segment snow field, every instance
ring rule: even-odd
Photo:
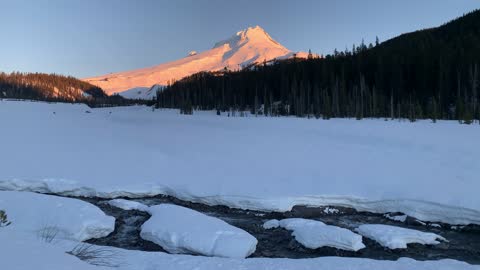
[[[480,169],[478,158],[480,151],[480,127],[460,125],[456,122],[440,121],[435,124],[424,121],[413,123],[377,120],[365,120],[333,119],[328,121],[307,119],[250,117],[246,118],[219,117],[213,112],[197,112],[192,116],[179,115],[178,111],[158,110],[154,112],[148,107],[134,107],[91,109],[83,105],[51,104],[36,102],[0,101],[0,121],[2,128],[0,190],[23,190],[79,196],[95,196],[107,198],[151,196],[161,194],[169,195],[188,201],[246,209],[270,211],[289,211],[294,205],[351,207],[358,210],[378,213],[399,212],[423,221],[448,223],[453,225],[480,224],[480,203],[478,173]]]

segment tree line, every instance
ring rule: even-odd
[[[403,35],[385,42],[366,45],[363,41],[360,45],[319,58],[309,55],[308,59],[291,59],[267,63],[239,71],[222,71],[210,73],[199,73],[176,82],[157,93],[156,107],[179,108],[185,113],[190,113],[194,110],[243,111],[270,116],[289,115],[304,117],[328,118],[335,117],[351,117],[359,119],[367,117],[409,119],[413,122],[417,119],[455,119],[467,124],[480,120],[479,76],[480,54],[480,11],[474,11],[437,28],[427,29]]]
[[[128,105],[139,102],[125,99],[118,95],[108,96],[102,89],[98,87],[70,76],[66,76],[54,74],[32,73],[24,73],[16,72],[8,73],[0,72],[0,98],[37,100],[53,102],[86,103],[87,105],[95,107],[104,106],[113,106]]]

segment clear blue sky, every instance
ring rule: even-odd
[[[373,42],[377,35],[382,41],[406,32],[440,25],[465,13],[480,7],[480,1],[476,0],[284,0],[66,0],[0,0],[2,35],[0,42],[0,71],[46,72],[84,77],[150,66],[183,57],[191,50],[201,51],[211,48],[215,42],[224,39],[249,26],[260,25],[275,39],[293,51],[309,50],[323,54],[331,53],[334,48],[343,49],[361,41]]]

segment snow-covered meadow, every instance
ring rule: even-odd
[[[464,126],[455,122],[441,121],[435,124],[424,121],[412,123],[376,119],[359,121],[344,119],[322,120],[287,118],[239,117],[216,116],[213,112],[197,112],[192,116],[179,115],[175,110],[154,110],[146,106],[94,109],[81,105],[12,101],[0,101],[1,151],[0,189],[108,198],[145,196],[163,194],[194,202],[266,211],[288,211],[295,205],[352,207],[358,210],[381,213],[398,212],[423,220],[459,224],[480,224],[480,202],[478,177],[480,170],[480,144],[476,143],[480,134],[480,126]],[[106,215],[97,207],[75,199],[21,192],[0,191],[0,210],[5,210],[12,225],[0,228],[0,243],[1,264],[9,269],[60,269],[67,264],[73,269],[98,269],[68,254],[80,241],[105,236],[114,230],[115,219]],[[476,269],[478,267],[452,260],[422,262],[404,258],[394,261],[333,257],[294,260],[261,258],[241,259],[180,255],[109,248],[119,261],[115,262],[117,269],[320,269]],[[200,217],[197,213],[185,213],[185,224],[155,222],[157,206],[151,207],[130,201],[119,199],[108,201],[110,205],[123,209],[149,212],[152,216],[151,224],[144,225],[163,245],[187,250],[200,244],[200,249],[192,252],[213,256],[223,256],[209,252],[217,245],[215,231],[210,231],[211,238],[198,240],[185,225],[195,222],[187,217]],[[282,226],[292,231],[312,247],[351,244],[351,250],[359,250],[363,244],[360,236],[352,232],[317,222],[312,227],[289,226],[284,219]],[[256,240],[238,230],[244,249],[225,256],[244,257],[251,253]],[[55,244],[45,240],[41,230],[55,226]],[[320,235],[326,229],[340,233],[345,237],[331,240]],[[209,223],[216,223],[231,236],[236,229],[207,218]],[[382,240],[382,230],[370,230],[365,235]],[[175,238],[177,232],[187,240],[178,242]],[[167,229],[171,239],[161,233],[161,227]],[[395,239],[406,239],[402,233],[393,235]],[[174,211],[168,221],[180,213]],[[20,255],[29,260],[19,260]]]
[[[480,171],[480,126],[460,125],[456,122],[441,121],[435,124],[424,121],[413,123],[379,119],[358,121],[346,119],[321,120],[307,119],[250,117],[246,118],[218,117],[212,112],[197,112],[192,116],[179,115],[177,110],[155,110],[145,107],[131,107],[91,109],[84,105],[50,104],[35,102],[0,101],[0,121],[2,128],[0,188],[7,190],[25,190],[87,196],[115,197],[120,196],[134,197],[161,194],[167,194],[186,200],[249,209],[286,211],[297,205],[328,205],[345,206],[373,212],[401,212],[418,219],[456,224],[480,223],[480,183],[478,179]]]

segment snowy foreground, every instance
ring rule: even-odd
[[[365,259],[330,257],[311,259],[301,259],[297,260],[291,259],[231,259],[183,255],[171,255],[159,252],[148,252],[124,250],[114,248],[110,249],[116,254],[108,261],[117,268],[101,266],[93,266],[64,252],[70,250],[75,243],[61,242],[54,244],[42,242],[24,235],[11,233],[0,229],[0,251],[2,262],[2,269],[15,270],[66,270],[105,270],[109,269],[128,270],[189,270],[193,269],[200,270],[220,270],[231,269],[254,270],[316,270],[320,269],[339,270],[382,270],[386,269],[393,270],[410,270],[414,269],[429,270],[478,270],[479,267],[452,260],[429,261],[423,262],[405,258],[394,261],[384,261]],[[10,243],[5,245],[2,243]]]
[[[381,270],[386,269],[399,270],[422,269],[432,270],[479,269],[479,267],[453,260],[428,261],[424,262],[403,258],[396,261],[381,261],[377,260],[333,257],[327,257],[312,259],[269,259],[265,258],[251,259],[231,259],[212,257],[181,255],[172,255],[160,252],[151,252],[124,250],[116,248],[92,246],[92,250],[100,249],[104,256],[100,258],[89,259],[89,263],[81,260],[71,254],[80,244],[71,238],[65,239],[60,234],[50,239],[38,234],[38,229],[43,228],[43,224],[38,222],[42,216],[49,217],[58,209],[58,223],[54,223],[60,231],[68,231],[70,235],[78,235],[82,233],[84,227],[75,225],[87,219],[89,224],[101,224],[106,221],[105,216],[99,214],[90,204],[73,199],[27,193],[0,192],[2,200],[1,207],[8,208],[7,214],[12,223],[6,227],[0,227],[0,249],[1,269],[16,270],[62,270],[66,269],[75,270],[113,269],[126,270],[151,270],[155,269],[170,270],[188,270],[193,269],[202,270],[239,269],[250,270],[269,269],[273,270],[322,269],[340,270],[347,269]],[[34,207],[38,215],[31,215],[29,207]],[[74,215],[68,213],[78,213],[80,208],[81,215]],[[61,217],[68,217],[70,222],[65,218]],[[52,209],[43,206],[53,207]],[[91,265],[95,263],[100,265]]]
[[[98,196],[109,198],[120,196],[135,197],[162,194],[172,195],[181,199],[208,204],[262,210],[288,211],[295,205],[327,205],[353,207],[359,210],[383,213],[400,212],[421,220],[459,224],[480,223],[480,184],[479,180],[480,127],[460,125],[456,122],[442,121],[434,125],[426,121],[413,123],[377,120],[357,120],[335,119],[330,121],[289,118],[232,118],[215,116],[213,112],[196,113],[192,116],[179,115],[177,111],[154,111],[146,107],[91,109],[83,105],[53,104],[34,102],[0,101],[0,121],[2,128],[2,144],[0,154],[0,190],[27,190],[71,195]]]

